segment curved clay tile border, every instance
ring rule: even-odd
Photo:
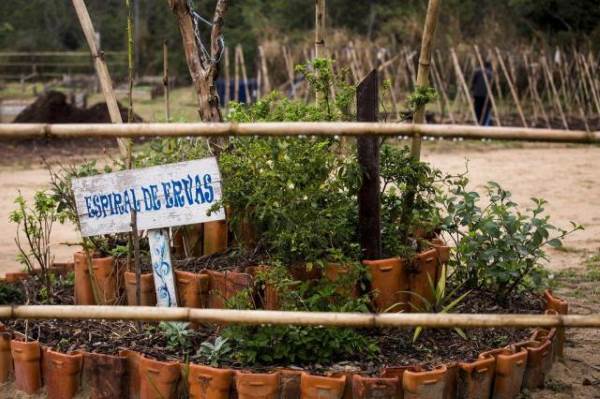
[[[150,398],[175,399],[185,392],[192,398],[220,399],[295,398],[317,399],[420,398],[515,398],[521,390],[542,387],[556,357],[562,356],[564,333],[562,329],[535,329],[529,340],[482,353],[474,362],[442,364],[432,370],[424,370],[419,365],[383,368],[377,378],[351,373],[319,376],[292,369],[274,369],[269,373],[250,373],[201,365],[159,361],[130,350],[121,351],[118,356],[81,352],[67,354],[56,352],[36,341],[24,342],[22,333],[8,331],[0,324],[0,383],[14,381],[17,390],[31,394],[38,392],[45,385],[49,399],[73,398],[77,392],[89,392],[91,398]],[[546,290],[544,296],[547,314],[568,314],[568,303]],[[185,274],[185,280],[188,284],[202,279]],[[27,277],[7,275],[7,281]]]

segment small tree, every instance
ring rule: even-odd
[[[49,297],[51,293],[51,283],[48,270],[53,260],[50,247],[50,240],[52,229],[54,222],[58,220],[62,222],[65,218],[65,213],[57,211],[57,204],[55,200],[44,191],[39,191],[35,193],[32,207],[28,204],[20,192],[15,201],[17,205],[17,209],[10,214],[10,221],[17,223],[17,233],[15,238],[15,242],[19,250],[18,259],[26,268],[30,272],[34,271],[36,264],[39,266],[40,273],[40,277],[45,285]],[[24,236],[26,243],[22,243],[22,235]]]
[[[217,78],[221,56],[224,49],[222,35],[222,29],[229,2],[228,0],[218,0],[210,27],[211,31],[209,49],[205,47],[201,39],[200,24],[207,22],[190,8],[190,2],[186,0],[168,0],[170,7],[176,16],[178,21],[188,68],[195,88],[198,101],[200,118],[205,122],[222,122],[222,117],[219,107],[219,100],[215,86],[215,82]]]

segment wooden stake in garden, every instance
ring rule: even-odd
[[[358,194],[359,212],[359,239],[363,257],[367,259],[380,259],[382,250],[381,241],[380,210],[379,148],[380,139],[376,137],[358,137],[357,142],[358,160],[362,170],[362,183]],[[378,74],[376,68],[357,86],[357,121],[372,122],[377,121],[379,105]]]
[[[430,0],[428,5],[420,52],[416,83],[417,88],[424,88],[429,86],[429,73],[431,58],[431,50],[439,13],[439,6],[440,0]],[[414,135],[412,141],[411,154],[414,159],[420,160],[421,144],[421,135]],[[416,108],[413,117],[413,122],[419,124],[425,122],[425,104]]]

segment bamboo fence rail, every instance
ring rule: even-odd
[[[227,136],[243,136],[247,137],[262,136],[282,137],[287,136],[368,136],[410,137],[416,134],[428,137],[450,139],[454,138],[473,139],[477,140],[482,139],[576,143],[600,143],[600,131],[593,132],[513,127],[484,127],[469,125],[450,125],[390,123],[345,122],[270,122],[266,123],[167,123],[109,124],[0,124],[0,140],[43,138],[63,139],[68,138],[100,138],[173,137],[196,136],[212,137]]]
[[[249,310],[239,310],[151,307],[117,306],[46,305],[20,305],[18,306],[0,306],[0,320],[17,319],[58,319],[63,320],[72,319],[151,321],[172,321],[221,324],[230,323],[261,325],[259,324],[321,326],[340,326],[362,328],[406,328],[418,326],[433,328],[447,328],[540,327],[600,328],[600,315],[546,315],[512,314],[467,314],[391,313],[378,314],[370,313],[343,313]]]

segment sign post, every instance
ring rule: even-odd
[[[135,211],[137,215],[137,225],[139,230],[147,230],[158,306],[177,307],[177,294],[170,252],[169,227],[202,223],[219,220],[225,220],[225,211],[221,208],[209,213],[210,209],[221,199],[221,177],[215,157],[147,168],[122,171],[113,173],[75,179],[72,183],[82,235],[86,236],[130,232],[131,212]]]

